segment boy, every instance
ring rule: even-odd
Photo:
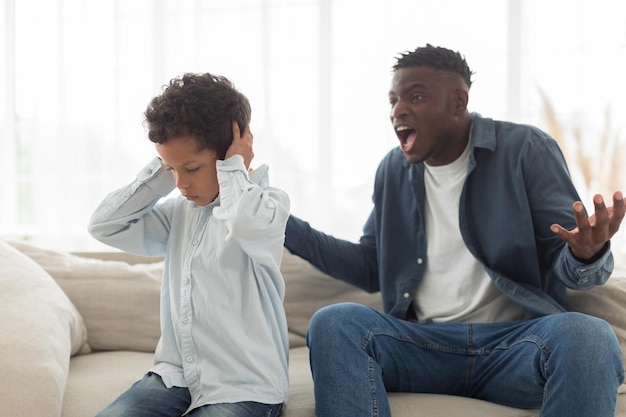
[[[148,135],[160,157],[152,160],[130,184],[108,195],[90,219],[89,232],[100,241],[125,251],[151,256],[165,255],[165,262],[161,293],[161,338],[156,348],[154,368],[97,416],[147,416],[240,417],[280,415],[288,396],[288,343],[286,319],[283,308],[284,284],[279,268],[282,256],[285,227],[289,212],[289,198],[283,191],[268,186],[267,166],[249,171],[253,153],[253,136],[249,128],[251,110],[248,101],[225,77],[208,74],[187,74],[172,80],[162,93],[151,101],[145,113]],[[182,196],[162,200],[175,186]]]

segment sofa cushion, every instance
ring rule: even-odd
[[[135,382],[141,379],[147,370],[152,367],[154,354],[145,352],[117,351],[107,351],[105,352],[98,352],[88,355],[83,355],[72,358],[70,365],[70,372],[63,404],[62,417],[85,417],[94,416],[112,402]]]
[[[363,304],[382,311],[382,301],[380,293],[369,294],[354,286],[332,278],[315,268],[305,260],[285,250],[281,266],[281,271],[285,280],[286,292],[284,305],[288,323],[291,347],[304,346],[306,333],[311,316],[322,307],[341,302],[349,301]]]
[[[133,264],[124,261],[87,258],[66,252],[47,249],[24,242],[11,241],[12,245],[37,263],[52,276],[72,301],[83,317],[87,328],[88,344],[93,350],[125,350],[153,352],[160,337],[159,305],[160,301],[160,287],[163,265],[162,261]]]
[[[73,304],[50,276],[40,266],[8,244],[4,240],[0,240],[0,374],[0,403],[3,409],[11,410],[11,416],[59,416],[67,380],[70,356],[82,352],[86,347],[86,329],[82,318]]]

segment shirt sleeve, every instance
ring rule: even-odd
[[[94,212],[89,222],[88,231],[94,238],[106,244],[122,250],[149,256],[155,256],[164,254],[170,227],[170,215],[166,204],[157,205],[158,201],[169,194],[175,187],[173,178],[159,158],[155,158],[140,171],[133,182],[107,195]]]
[[[596,285],[602,285],[608,280],[614,266],[610,243],[606,244],[599,256],[590,263],[584,263],[576,259],[571,252],[567,243],[551,231],[550,227],[552,223],[557,223],[570,230],[576,227],[575,219],[571,205],[580,198],[571,179],[564,157],[556,141],[541,131],[533,131],[539,136],[543,135],[544,140],[535,140],[529,149],[527,161],[528,165],[524,178],[524,182],[533,211],[534,226],[543,256],[550,261],[552,270],[557,278],[567,287],[579,290],[589,289]]]
[[[266,256],[271,256],[273,261],[281,259],[284,240],[286,223],[289,215],[290,203],[288,196],[284,191],[269,186],[268,165],[262,165],[251,173],[246,170],[243,159],[240,155],[235,155],[223,161],[217,161],[217,171],[220,190],[220,206],[215,208],[213,213],[215,217],[226,222],[227,234],[226,239],[237,242],[247,254],[263,262],[271,261]]]
[[[610,246],[610,242],[607,242],[600,255],[592,263],[584,263],[576,259],[572,254],[567,244],[565,245],[558,258],[555,267],[567,286],[574,289],[583,290],[590,289],[597,285],[603,285],[609,279],[614,267],[614,260]]]

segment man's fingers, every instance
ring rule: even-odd
[[[611,236],[616,233],[619,229],[621,223],[624,218],[625,214],[625,205],[623,196],[622,192],[618,191],[613,195],[613,206],[610,215],[610,222],[609,227]]]
[[[550,228],[552,232],[559,236],[562,239],[567,242],[570,232],[558,224],[552,224]]]
[[[573,204],[573,208],[575,219],[576,224],[580,233],[585,234],[590,233],[591,229],[591,226],[582,202],[577,201]]]
[[[621,191],[618,191],[613,195],[614,207],[616,207],[620,206],[622,210],[622,213],[624,213],[624,202],[623,195]]]
[[[609,222],[609,211],[607,208],[601,195],[598,194],[594,196],[593,200],[595,209],[595,226],[601,227],[605,227]]]
[[[576,227],[572,230],[568,230],[557,224],[552,224],[550,227],[551,231],[557,235],[568,244],[573,254],[580,259],[591,259],[619,229],[621,223],[625,216],[626,209],[622,193],[618,191],[613,196],[613,207],[607,207],[602,196],[598,194],[593,197],[593,201],[595,212],[589,218],[581,201],[576,201],[572,206],[576,223]]]

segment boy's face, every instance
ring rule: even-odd
[[[217,157],[214,151],[205,149],[200,152],[193,137],[184,136],[168,140],[165,144],[156,144],[156,149],[164,163],[172,173],[176,186],[187,199],[200,206],[204,206],[214,201],[219,192],[216,165]]]

